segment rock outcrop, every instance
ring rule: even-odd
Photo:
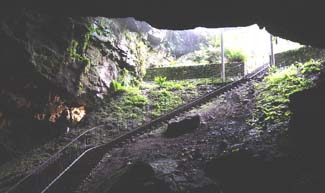
[[[171,137],[169,138],[176,137],[177,137],[186,133],[187,133],[191,132],[200,127],[201,122],[200,119],[201,119],[200,115],[193,115],[184,118],[180,120],[175,120],[168,123],[168,126],[166,132],[164,133],[166,137]]]
[[[95,107],[97,103],[110,93],[111,81],[125,78],[121,75],[126,69],[129,73],[128,78],[132,77],[135,81],[141,77],[141,67],[138,56],[131,52],[130,42],[121,40],[126,38],[117,33],[112,33],[112,27],[110,36],[104,33],[104,24],[96,25],[97,17],[79,17],[53,16],[39,13],[28,10],[22,10],[14,15],[9,15],[0,19],[0,55],[1,59],[0,84],[0,151],[4,153],[1,157],[0,162],[7,160],[18,153],[27,149],[34,145],[46,142],[49,138],[57,136],[64,125],[56,123],[64,111],[68,111],[67,119],[74,123],[79,121],[88,110]]]
[[[102,183],[100,187],[95,191],[98,193],[117,193],[115,192],[124,193],[134,192],[149,193],[171,193],[173,192],[169,187],[167,183],[160,179],[155,176],[155,172],[153,168],[147,163],[139,161],[133,164],[122,169],[111,179],[106,182]]]

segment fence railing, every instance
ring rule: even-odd
[[[100,125],[87,130],[74,139],[66,145],[60,150],[39,166],[35,169],[31,171],[28,175],[19,181],[6,192],[9,193],[36,193],[41,192],[48,187],[49,183],[50,184],[69,167],[70,167],[75,160],[82,156],[83,153],[92,148],[103,144],[105,136],[103,136],[104,130],[113,127],[110,125]],[[185,109],[188,104],[187,101],[178,107],[169,111],[153,120],[149,122],[145,121],[141,124],[143,128],[150,126],[150,124],[164,120],[170,118],[179,111]],[[204,98],[213,97],[213,93],[206,93],[208,94],[199,97],[190,103],[197,104]],[[244,78],[250,78],[254,76],[257,72],[262,70],[266,67],[263,65],[255,70],[254,73],[247,74]],[[126,133],[120,137],[121,139],[126,137],[130,134]],[[240,81],[234,83],[234,84],[237,85]]]
[[[40,192],[49,184],[61,173],[77,158],[84,152],[88,149],[95,146],[99,145],[102,141],[102,129],[109,126],[104,125],[100,125],[92,128],[84,132],[70,142],[66,145],[59,151],[53,155],[47,160],[35,169],[30,172],[31,173],[19,181],[12,187],[6,193],[35,193]]]

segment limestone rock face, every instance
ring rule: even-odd
[[[7,152],[24,151],[34,145],[46,142],[49,138],[56,135],[56,130],[63,125],[56,125],[56,121],[65,109],[83,108],[93,108],[105,95],[109,95],[109,89],[112,81],[118,78],[119,71],[125,67],[133,73],[138,65],[129,53],[111,39],[105,37],[101,40],[94,28],[95,17],[80,17],[52,16],[27,10],[23,10],[14,15],[0,18],[0,56],[1,60],[0,81],[0,151],[5,153],[1,157],[0,162],[10,159],[11,155]]]
[[[88,70],[87,72],[83,74],[82,78],[80,80],[80,84],[84,86],[83,91],[84,94],[93,93],[92,97],[101,97],[107,94],[109,88],[112,81],[117,79],[118,75],[118,63],[109,58],[109,57],[102,54],[100,49],[91,43],[90,43],[89,47],[88,45],[87,55],[91,62],[89,65]]]

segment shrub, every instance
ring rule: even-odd
[[[305,75],[311,74],[316,72],[320,71],[321,67],[321,61],[317,60],[316,62],[314,59],[310,59],[310,60],[304,63],[305,64],[299,63],[294,64],[299,68],[300,68],[301,73]]]
[[[268,69],[269,73],[275,73],[278,69],[278,67],[274,65],[273,65]]]
[[[242,51],[238,50],[236,50],[226,49],[225,52],[225,56],[228,60],[230,62],[244,62],[246,61],[246,57],[244,53]]]

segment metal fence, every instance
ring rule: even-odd
[[[43,192],[65,172],[65,170],[73,165],[75,160],[78,160],[86,151],[105,143],[105,135],[104,137],[105,130],[108,130],[112,128],[112,126],[106,125],[99,125],[88,130],[84,132],[74,139],[60,150],[39,166],[35,169],[30,172],[31,173],[19,181],[12,187],[6,193],[34,193]],[[130,117],[126,120],[116,120],[116,123],[115,127],[120,128],[120,127],[127,128],[131,131],[133,126],[141,128],[148,127],[152,123],[161,121],[172,117],[178,111],[186,109],[186,105],[189,105],[186,101],[178,107],[164,112],[167,115],[162,115],[154,120],[150,120],[144,119],[142,123],[134,123],[134,119]],[[209,93],[212,91],[208,91],[205,95],[199,97],[190,103],[197,104],[205,97],[212,97],[214,93]],[[251,78],[254,74],[252,72],[245,77]],[[128,133],[127,133],[120,137],[121,139],[129,135]],[[265,65],[256,69],[256,71],[263,69]],[[237,83],[236,81],[236,86],[240,81]],[[182,96],[185,98],[188,96]],[[191,98],[187,100],[192,100]]]
[[[70,142],[59,151],[53,155],[47,160],[35,169],[30,172],[31,173],[19,181],[12,187],[6,193],[35,193],[40,192],[47,186],[69,166],[76,159],[84,152],[88,149],[102,143],[102,136],[103,128],[108,127],[105,125],[99,125],[101,126],[94,127],[84,132]]]

